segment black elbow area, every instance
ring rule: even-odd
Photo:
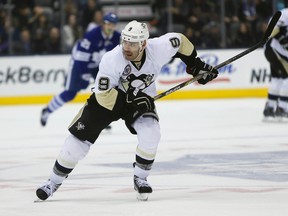
[[[193,67],[195,64],[195,59],[197,55],[197,53],[195,49],[194,49],[191,55],[189,56],[184,55],[178,52],[172,57],[175,58],[179,58],[189,67]]]

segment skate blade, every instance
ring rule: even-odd
[[[267,123],[272,122],[277,122],[277,120],[273,117],[263,117],[262,120],[262,122],[269,122]]]
[[[263,117],[262,122],[267,123],[282,123],[283,122],[283,118],[279,117]]]
[[[137,196],[136,196],[138,201],[147,201],[148,199],[148,193],[138,193],[137,191]]]
[[[35,200],[34,199],[34,203],[38,203],[43,202],[46,200],[42,200],[38,198]]]

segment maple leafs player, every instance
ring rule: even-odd
[[[273,37],[266,43],[265,48],[265,58],[269,61],[271,73],[271,81],[268,90],[268,96],[266,104],[263,113],[265,118],[276,117],[281,119],[283,118],[288,118],[288,9],[282,9],[281,12],[281,16],[278,21],[272,33]]]
[[[138,200],[148,200],[148,194],[152,193],[152,188],[147,180],[155,159],[158,145],[160,138],[160,127],[153,97],[157,94],[156,89],[155,81],[163,65],[167,63],[174,57],[180,58],[186,63],[188,72],[195,76],[200,73],[204,73],[204,77],[197,82],[204,84],[217,77],[218,71],[211,66],[204,63],[197,57],[197,53],[193,45],[183,34],[177,33],[168,33],[157,38],[149,39],[149,32],[146,24],[135,21],[128,22],[121,34],[121,44],[105,54],[101,61],[98,74],[96,78],[94,91],[84,106],[79,113],[74,119],[69,127],[70,134],[65,141],[65,143],[56,161],[49,179],[45,184],[37,189],[36,194],[40,200],[45,200],[55,192],[80,160],[86,156],[91,146],[97,139],[101,131],[113,121],[123,119],[127,127],[131,133],[137,135],[138,141],[136,149],[134,167],[134,188],[137,192]]]
[[[100,61],[103,55],[108,51],[112,50],[115,46],[119,45],[120,39],[120,32],[115,30],[118,18],[115,14],[111,13],[107,13],[103,18],[103,24],[93,29],[85,34],[83,38],[76,43],[73,48],[69,67],[67,77],[65,83],[65,89],[59,94],[53,97],[46,107],[42,110],[41,117],[40,121],[42,126],[46,125],[48,118],[53,112],[61,107],[66,103],[74,99],[78,92],[82,89],[86,89],[90,83],[90,80],[93,79],[93,82],[97,74]]]

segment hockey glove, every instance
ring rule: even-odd
[[[126,103],[127,105],[132,107],[137,110],[140,114],[143,114],[148,112],[152,112],[155,108],[154,99],[148,95],[144,93],[138,89],[131,87],[130,86],[126,93]]]
[[[207,64],[200,60],[201,59],[197,57],[195,60],[195,63],[193,67],[192,68],[188,67],[186,67],[186,72],[194,77],[200,74],[203,74],[203,77],[197,81],[199,82],[197,83],[203,84],[203,85],[214,79],[218,76],[218,70],[213,67],[212,66]]]

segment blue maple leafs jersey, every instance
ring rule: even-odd
[[[114,33],[108,37],[102,32],[102,26],[98,26],[90,31],[85,33],[84,37],[75,44],[72,53],[72,58],[74,62],[72,70],[82,74],[88,73],[89,69],[97,68],[104,54],[108,51],[112,50],[115,46],[119,45],[120,39],[120,35],[121,35],[118,31],[114,31]]]

